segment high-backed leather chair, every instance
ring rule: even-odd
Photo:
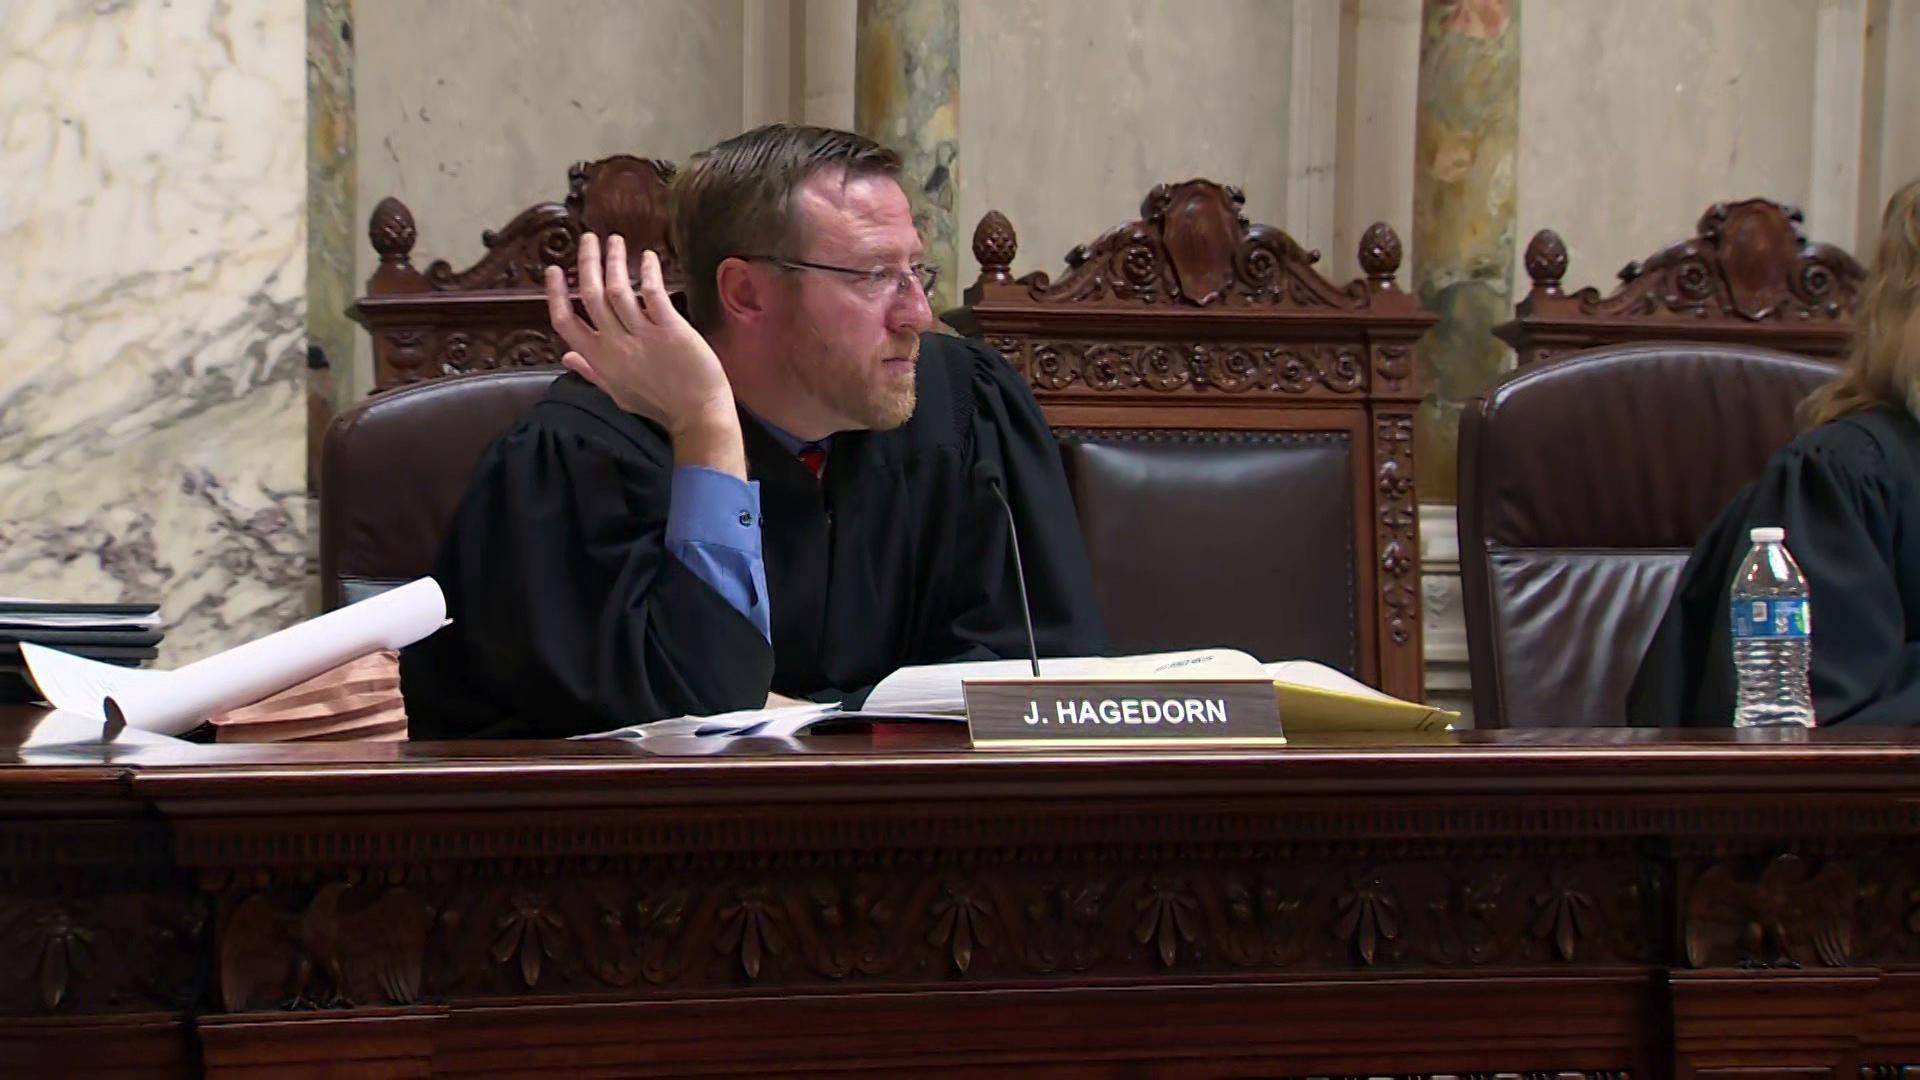
[[[327,430],[321,458],[321,582],[324,607],[332,609],[429,573],[483,448],[535,405],[562,368],[487,373],[433,382],[370,397],[336,416]]]
[[[1595,348],[1524,368],[1469,406],[1462,417],[1459,452],[1461,565],[1477,727],[1618,726],[1624,723],[1624,697],[1694,544],[1721,509],[1797,433],[1796,408],[1810,391],[1836,374],[1830,363],[1753,347],[1696,343],[1655,343]]]
[[[1156,186],[1143,200],[1139,216],[1070,251],[1058,280],[1045,273],[1012,275],[1018,240],[1011,221],[996,211],[984,216],[972,239],[981,274],[949,321],[993,346],[1026,378],[1059,440],[1106,630],[1116,652],[1142,652],[1214,645],[1236,646],[1266,660],[1311,658],[1400,697],[1422,697],[1413,414],[1419,399],[1412,345],[1437,319],[1395,284],[1402,244],[1384,223],[1366,230],[1357,253],[1365,278],[1338,285],[1315,268],[1319,259],[1282,230],[1246,220],[1241,191],[1200,179]]]

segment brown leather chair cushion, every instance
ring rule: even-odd
[[[1804,396],[1836,373],[1830,364],[1768,350],[1739,346],[1675,343],[1596,348],[1524,369],[1467,408],[1462,419],[1459,461],[1462,574],[1477,727],[1616,726],[1624,723],[1624,697],[1691,549],[1719,511],[1798,430],[1795,413]]]
[[[1240,648],[1264,660],[1310,658],[1353,673],[1358,664],[1351,445],[1346,434],[1167,430],[1111,431],[1072,429],[1057,432],[1092,565],[1095,589],[1113,648],[1121,654],[1222,645]]]
[[[324,605],[331,609],[431,572],[446,529],[468,487],[475,464],[484,448],[541,400],[561,368],[467,375],[376,395],[340,413],[329,426],[321,457],[321,581]]]

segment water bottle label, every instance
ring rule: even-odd
[[[1732,605],[1732,636],[1736,639],[1803,639],[1810,635],[1810,610],[1804,598],[1773,598],[1767,599],[1735,600]]]

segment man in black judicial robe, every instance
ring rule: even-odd
[[[879,680],[902,665],[1025,656],[1026,638],[1005,513],[982,481],[983,468],[1002,477],[1017,523],[1041,655],[1095,654],[1104,649],[1085,555],[1055,443],[1024,379],[986,345],[929,333],[931,279],[891,152],[850,133],[777,125],[737,137],[700,156],[675,180],[675,233],[688,276],[689,322],[668,301],[654,252],[644,253],[636,296],[620,236],[610,239],[603,269],[597,237],[582,236],[578,264],[583,319],[570,307],[558,269],[548,272],[550,316],[570,349],[564,374],[528,417],[484,452],[436,567],[453,623],[402,655],[403,686],[413,738],[570,736],[668,717],[759,707],[773,695],[856,702]]]

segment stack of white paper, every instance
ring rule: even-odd
[[[841,711],[837,703],[803,703],[790,706],[738,711],[707,716],[686,716],[630,726],[605,732],[578,736],[577,739],[608,739],[655,738],[678,736],[735,738],[760,735],[791,736],[827,716]]]
[[[155,604],[72,604],[18,597],[0,597],[0,632],[15,633],[36,630],[152,631],[159,628],[161,617]]]

